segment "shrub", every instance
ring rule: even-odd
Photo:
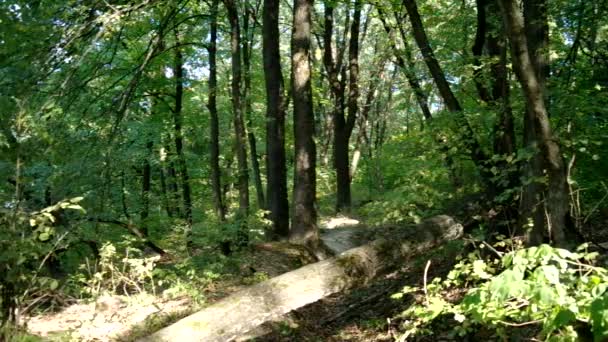
[[[488,329],[499,337],[506,338],[509,331],[516,327],[532,326],[537,328],[535,332],[537,338],[552,341],[576,341],[582,332],[591,331],[596,341],[604,341],[608,336],[608,292],[608,270],[592,264],[598,253],[588,253],[587,245],[583,245],[574,252],[545,245],[523,249],[509,240],[503,240],[495,246],[483,245],[492,250],[492,257],[481,258],[481,248],[470,254],[456,265],[444,280],[437,278],[423,288],[406,288],[394,296],[398,298],[408,293],[424,292],[423,300],[404,311],[401,316],[404,320],[402,340],[417,334],[432,334],[431,325],[438,322],[439,317],[452,317],[456,324],[451,329],[451,335],[461,337],[479,330]],[[450,291],[463,286],[469,288],[462,300],[452,304],[447,295]],[[512,251],[501,252],[497,249],[507,246],[515,247]]]

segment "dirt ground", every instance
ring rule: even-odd
[[[283,321],[266,324],[253,334],[256,341],[390,341],[398,337],[395,328],[399,323],[386,318],[393,317],[406,307],[411,298],[396,300],[389,298],[406,285],[412,286],[421,285],[425,260],[406,260],[401,268],[375,280],[362,288],[334,295],[291,313]],[[49,340],[74,341],[130,341],[148,334],[201,308],[188,297],[173,299],[143,294],[132,296],[103,296],[92,302],[74,304],[58,312],[32,317],[27,320],[27,327],[30,332]],[[210,304],[248,285],[255,275],[264,275],[258,281],[278,275],[299,267],[302,261],[298,253],[289,254],[282,250],[252,248],[244,258],[247,262],[241,266],[241,274],[234,278],[219,281],[206,291],[210,292],[204,305]],[[322,221],[322,235],[338,252],[357,245],[375,237],[378,233],[366,228],[353,218],[339,217]],[[448,272],[452,264],[444,260],[454,260],[440,253],[432,258],[433,266],[430,270],[429,277],[439,276]]]

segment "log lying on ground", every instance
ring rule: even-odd
[[[235,339],[267,321],[274,320],[291,311],[317,301],[327,296],[365,283],[384,271],[404,262],[405,258],[428,250],[446,241],[460,238],[464,229],[450,217],[441,215],[434,217],[389,239],[380,239],[359,247],[347,251],[335,257],[302,267],[240,291],[139,341],[230,341]]]

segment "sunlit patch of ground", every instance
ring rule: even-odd
[[[128,296],[105,295],[92,302],[81,301],[56,312],[26,318],[27,330],[31,333],[52,341],[130,341],[147,335],[201,308],[190,297],[182,296],[177,299],[164,298],[160,292],[156,296],[149,294],[143,294]],[[302,265],[296,256],[288,255],[280,251],[270,251],[253,249],[241,251],[235,257],[241,260],[239,269],[234,270],[200,289],[200,294],[204,300],[204,306],[209,305],[245,287],[292,270]]]
[[[32,317],[27,322],[27,327],[30,332],[43,337],[52,338],[67,338],[77,341],[111,341],[129,332],[132,327],[143,322],[153,316],[164,315],[171,315],[191,308],[191,302],[188,298],[172,299],[174,300],[163,299],[150,295],[143,294],[129,297],[123,296],[103,296],[94,302],[71,305],[60,312]]]
[[[360,221],[356,219],[344,216],[337,216],[335,217],[331,217],[321,220],[320,225],[321,229],[330,229],[341,228],[359,225]]]

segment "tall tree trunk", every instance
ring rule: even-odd
[[[511,44],[511,52],[515,70],[526,99],[527,111],[527,118],[533,125],[535,132],[535,136],[540,148],[542,160],[542,169],[546,170],[548,181],[544,191],[544,212],[547,218],[547,228],[554,243],[561,245],[566,244],[566,225],[569,200],[567,191],[566,173],[563,158],[560,152],[560,148],[552,133],[546,109],[542,83],[538,79],[538,74],[532,58],[534,54],[530,52],[525,32],[523,17],[515,0],[500,0],[499,3]],[[544,225],[535,226],[533,236],[545,229]],[[528,243],[538,244],[537,237],[530,236]],[[543,70],[542,66],[537,69]]]
[[[146,151],[147,155],[144,157],[142,177],[142,192],[140,217],[141,223],[142,231],[145,236],[148,236],[148,231],[146,221],[149,215],[149,211],[151,180],[151,170],[150,159],[152,154],[153,142],[149,140],[146,144]]]
[[[258,206],[261,209],[266,209],[266,204],[261,177],[259,161],[257,150],[257,143],[253,128],[252,118],[251,83],[251,46],[254,44],[253,39],[253,33],[255,29],[255,24],[250,28],[250,21],[253,17],[251,6],[246,2],[244,3],[245,13],[243,20],[243,38],[242,45],[243,49],[244,81],[244,91],[243,95],[245,102],[245,114],[247,122],[247,135],[250,151],[250,156],[253,178]]]
[[[397,64],[405,74],[406,78],[416,97],[417,102],[426,121],[427,120],[431,120],[432,116],[428,104],[428,96],[421,86],[418,78],[415,72],[415,67],[410,47],[400,24],[400,30],[404,47],[403,53],[405,57],[405,59],[398,50],[397,46],[395,42],[395,38],[391,28],[388,24],[386,17],[382,8],[378,7],[377,10],[380,20],[389,38],[389,43],[396,59]]]
[[[263,61],[265,73],[266,95],[266,144],[267,156],[266,160],[267,170],[267,185],[268,207],[272,224],[272,230],[275,237],[287,237],[289,233],[289,207],[287,193],[287,178],[285,147],[285,102],[283,88],[283,79],[280,60],[279,39],[279,23],[278,19],[280,4],[280,0],[264,0],[263,15]]]
[[[246,217],[249,211],[249,193],[247,155],[246,144],[246,138],[241,97],[241,56],[240,27],[237,8],[234,0],[223,0],[227,10],[231,29],[231,63],[232,75],[231,88],[232,104],[234,115],[234,125],[236,141],[237,166],[238,170],[237,177],[238,181],[239,201],[239,216]]]
[[[176,153],[180,173],[184,208],[184,216],[188,224],[191,226],[193,222],[192,211],[191,191],[189,181],[189,175],[183,149],[182,116],[183,92],[183,58],[181,50],[178,46],[175,50],[175,64],[174,68],[175,78],[175,107],[173,111],[173,115]],[[179,34],[176,29],[175,36],[176,44],[179,44]]]
[[[170,203],[170,198],[169,200],[170,195],[168,193],[166,178],[164,168],[164,167],[161,163],[161,166],[159,170],[160,175],[158,176],[160,177],[161,191],[163,197],[163,201],[167,215],[170,219],[174,217],[173,209]]]
[[[465,117],[460,104],[452,91],[443,71],[438,62],[430,45],[417,8],[416,0],[403,0],[403,3],[409,15],[414,37],[427,65],[445,105],[450,112],[456,114],[455,118],[465,131],[464,135],[462,138],[470,152],[472,159],[479,168],[485,181],[489,179],[490,175],[483,171],[482,165],[487,159],[473,131]]]
[[[315,206],[316,198],[316,150],[314,138],[314,116],[312,98],[310,56],[311,34],[311,15],[313,0],[295,0],[293,11],[292,56],[292,88],[294,115],[294,131],[295,159],[292,225],[289,238],[293,242],[305,245],[316,251],[320,244],[317,223],[317,214]]]
[[[336,208],[338,212],[343,211],[349,211],[351,206],[351,176],[349,160],[349,141],[355,124],[359,109],[358,103],[359,97],[359,38],[360,32],[361,10],[362,5],[361,0],[355,0],[353,17],[350,29],[350,36],[348,56],[349,68],[349,88],[347,105],[348,113],[346,120],[345,125],[340,134],[340,139],[334,144],[337,181],[337,203]]]
[[[337,192],[336,197],[336,211],[349,211],[351,205],[349,151],[349,140],[356,120],[357,104],[350,99],[351,95],[358,97],[358,87],[353,93],[349,83],[348,117],[345,117],[345,105],[346,71],[343,67],[342,62],[345,48],[339,46],[334,60],[332,44],[334,12],[334,3],[325,1],[324,55],[323,60],[327,72],[334,103],[334,108],[332,112],[333,140],[333,160],[336,177]],[[358,74],[358,46],[361,9],[360,1],[356,1],[353,22],[350,29],[351,33],[349,48],[349,73],[354,72]],[[349,16],[347,11],[346,19],[348,23]],[[346,34],[348,24],[345,28],[344,37]],[[355,75],[354,81],[357,82],[357,75]]]
[[[211,175],[211,182],[214,205],[217,217],[222,222],[225,218],[225,210],[223,202],[221,184],[221,171],[219,163],[220,146],[219,139],[219,123],[216,98],[217,92],[217,42],[218,14],[219,0],[213,0],[210,11],[211,20],[210,29],[210,41],[208,46],[209,58],[208,100],[207,105],[210,117],[210,153]]]
[[[497,112],[497,118],[494,126],[493,137],[493,151],[495,155],[505,156],[512,155],[515,151],[515,137],[513,117],[510,102],[510,94],[506,55],[507,51],[503,25],[501,20],[494,15],[499,12],[497,0],[477,0],[477,28],[475,42],[472,48],[475,68],[474,79],[480,99]],[[490,183],[488,189],[488,196],[492,198],[517,184],[514,175],[508,175],[508,181],[502,185],[495,183]],[[489,89],[484,81],[483,73],[488,69],[482,68],[482,58],[484,54],[484,47],[492,61],[489,66],[490,76]],[[507,165],[504,159],[500,159],[490,165],[500,170],[505,169]]]
[[[171,202],[171,206],[173,207],[173,211],[177,217],[183,218],[182,211],[182,206],[179,204],[182,203],[179,199],[180,198],[178,181],[177,175],[177,171],[175,171],[175,164],[174,160],[175,158],[170,151],[172,150],[168,147],[166,148],[169,158],[167,165],[167,169],[169,185],[169,202]]]
[[[353,179],[356,173],[361,155],[361,146],[365,140],[368,144],[369,149],[369,140],[367,137],[367,128],[370,124],[369,115],[371,108],[378,91],[377,87],[375,85],[378,79],[375,77],[371,77],[368,84],[366,97],[359,120],[359,132],[358,132],[353,155],[351,162],[350,175],[351,179]],[[375,72],[374,75],[380,75],[381,79],[384,72],[385,64],[385,60],[381,60],[375,68]],[[374,52],[377,53],[377,43]]]
[[[121,170],[121,201],[123,213],[126,219],[131,223],[131,217],[128,209],[127,200],[127,195],[128,191],[126,188],[126,183],[125,178],[126,178],[124,170]]]
[[[524,130],[523,141],[525,147],[533,151],[532,157],[524,168],[524,178],[530,181],[524,185],[520,210],[520,225],[527,229],[527,237],[529,245],[536,245],[541,244],[547,234],[544,228],[547,224],[546,217],[542,203],[543,199],[544,185],[537,180],[543,178],[543,162],[537,137],[538,133],[535,128],[534,115],[527,107],[523,126]],[[535,1],[525,0],[524,5],[524,25],[527,45],[532,65],[544,99],[546,95],[545,88],[545,81],[549,74],[546,55],[543,51],[548,45],[548,28],[546,14],[542,13],[546,10],[546,4],[543,0]]]

